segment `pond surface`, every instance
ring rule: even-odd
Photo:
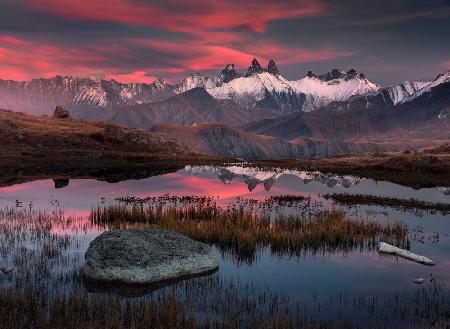
[[[46,280],[54,280],[62,272],[76,274],[83,264],[84,253],[91,240],[103,230],[87,224],[90,211],[98,206],[113,203],[117,197],[128,196],[143,197],[167,195],[179,195],[214,196],[218,203],[225,205],[238,197],[261,200],[270,196],[291,194],[307,196],[321,204],[325,208],[341,208],[351,217],[388,222],[402,221],[412,231],[420,231],[421,239],[410,237],[410,251],[431,258],[438,265],[430,267],[395,257],[378,254],[376,250],[354,250],[350,252],[332,252],[318,255],[309,254],[299,257],[276,256],[266,249],[258,250],[256,260],[250,264],[237,262],[232,256],[221,252],[220,271],[207,278],[190,279],[166,289],[180,289],[196,281],[205,283],[206,291],[211,284],[211,291],[217,288],[218,283],[235,287],[247,287],[235,293],[248,292],[248,287],[257,293],[280,295],[293,313],[297,312],[320,321],[334,321],[346,319],[352,323],[365,327],[369,323],[371,327],[420,327],[430,319],[415,323],[402,317],[393,310],[419,306],[421,299],[432,298],[432,291],[439,290],[436,296],[441,302],[450,301],[450,216],[439,213],[402,211],[380,206],[365,206],[343,207],[324,199],[322,195],[332,193],[364,194],[443,203],[450,203],[449,188],[430,188],[417,190],[386,182],[381,182],[349,176],[340,176],[280,169],[264,170],[234,166],[222,167],[201,166],[197,167],[189,166],[179,171],[149,178],[111,183],[88,179],[54,180],[41,180],[0,188],[0,208],[52,213],[63,211],[65,215],[76,218],[76,229],[71,229],[71,225],[55,225],[53,233],[70,236],[76,241],[66,249],[65,262],[56,264],[49,271],[59,271],[57,275],[49,274]],[[55,289],[86,288],[82,282],[66,280],[52,285]],[[449,318],[444,315],[433,324],[438,327],[449,324]],[[14,279],[0,281],[0,285],[11,286],[14,280],[20,280],[20,274]],[[17,262],[12,257],[1,260],[16,268]],[[420,286],[413,283],[413,278],[423,277],[426,281]],[[450,310],[450,305],[440,305],[445,313],[446,306]]]

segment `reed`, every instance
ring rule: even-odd
[[[251,329],[256,328],[272,329],[291,328],[325,329],[346,328],[396,328],[400,327],[417,328],[446,328],[450,318],[449,310],[450,298],[448,287],[442,285],[433,277],[429,277],[421,287],[390,291],[375,296],[356,294],[336,288],[336,294],[321,296],[316,294],[297,300],[281,292],[271,290],[252,282],[243,282],[219,272],[209,276],[182,281],[158,290],[144,291],[142,295],[122,295],[111,291],[93,292],[84,284],[80,272],[84,262],[84,253],[89,244],[105,227],[96,224],[85,218],[72,218],[61,212],[43,212],[12,208],[1,208],[0,213],[0,246],[1,266],[8,266],[14,269],[10,274],[0,274],[0,328],[66,329],[85,328],[169,328]],[[289,222],[287,214],[284,222],[278,225],[277,218],[267,218],[268,224],[259,224],[263,228],[268,225],[271,229],[301,231],[298,221]],[[239,217],[249,213],[248,207],[253,207],[253,212],[259,211],[265,201],[239,200],[233,205]],[[191,206],[203,200],[192,198],[176,199],[171,201]],[[328,222],[320,222],[321,218],[312,216],[308,220],[317,220],[323,227]],[[196,212],[191,211],[182,215],[194,219]],[[359,316],[349,319],[353,314],[359,314],[364,323],[358,322]],[[201,217],[200,223],[208,222],[210,217]],[[256,227],[254,222],[248,222],[249,227],[245,230]],[[129,208],[137,205],[115,204]],[[306,219],[301,225],[311,225]],[[203,209],[202,216],[206,214],[209,210]],[[215,204],[214,200],[209,200],[211,206]],[[161,205],[163,213],[166,205]]]
[[[327,199],[331,199],[337,203],[349,206],[358,205],[364,205],[388,207],[403,211],[412,211],[418,214],[423,212],[436,213],[440,213],[444,215],[450,214],[450,203],[439,203],[427,202],[414,199],[402,199],[390,197],[383,197],[371,195],[353,194],[348,194],[345,193],[341,194],[327,194],[323,196]]]
[[[308,206],[298,206],[294,212],[283,212],[279,207],[288,204],[291,208],[294,203],[310,203],[310,199],[287,197],[269,198],[263,201],[239,199],[225,207],[218,205],[214,198],[202,197],[177,197],[167,195],[163,197],[138,199],[128,197],[118,199],[116,204],[101,206],[91,212],[90,218],[93,224],[109,227],[126,227],[132,225],[170,229],[186,235],[196,240],[216,245],[222,252],[231,253],[238,261],[253,262],[259,248],[270,247],[273,253],[280,255],[301,255],[307,253],[318,253],[342,251],[347,252],[355,249],[372,248],[381,240],[404,247],[408,245],[406,227],[399,223],[379,223],[373,220],[362,220],[347,218],[343,212],[337,210],[308,212]]]

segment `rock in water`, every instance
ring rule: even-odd
[[[429,265],[431,266],[435,265],[435,263],[427,257],[418,255],[406,250],[396,247],[384,242],[380,242],[378,245],[378,252],[383,253],[387,253],[392,254],[411,260],[425,265]]]
[[[54,185],[55,189],[60,189],[65,187],[68,186],[69,182],[69,179],[67,178],[54,178],[53,181],[54,181]]]
[[[422,278],[416,278],[412,281],[415,282],[413,283],[420,284],[424,283],[424,279]]]
[[[185,236],[172,231],[160,229],[145,229],[133,228],[108,231],[102,234],[92,241],[85,255],[86,261],[83,271],[85,278],[93,280],[107,282],[120,282],[130,284],[146,284],[177,279],[183,277],[203,274],[217,269],[219,265],[218,261],[211,247],[207,245],[193,240]]]
[[[61,106],[56,106],[53,117],[56,118],[61,118],[59,119],[67,118],[69,117],[69,113],[66,109]]]

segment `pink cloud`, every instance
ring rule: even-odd
[[[139,70],[127,73],[110,73],[105,75],[103,79],[109,80],[113,79],[122,83],[151,83],[156,80],[157,80],[157,77],[148,76],[148,72],[146,71],[140,70]]]
[[[270,0],[189,1],[171,0],[164,2],[146,3],[133,0],[18,0],[20,4],[33,11],[54,14],[68,19],[98,21],[159,28],[166,31],[187,33],[190,37],[183,40],[163,40],[147,38],[139,39],[116,39],[112,45],[105,44],[109,41],[96,45],[85,44],[74,47],[60,47],[55,44],[45,44],[5,35],[0,37],[0,78],[22,80],[34,77],[48,77],[58,74],[63,75],[92,76],[126,82],[152,82],[157,74],[179,78],[192,71],[218,70],[230,62],[241,68],[246,68],[254,57],[266,62],[272,57],[280,64],[288,64],[326,60],[353,55],[348,51],[340,51],[332,47],[313,49],[290,47],[274,42],[261,40],[270,23],[277,20],[294,19],[327,15],[327,9],[321,0],[290,0],[286,1]],[[139,56],[146,58],[144,54],[128,49],[129,45],[148,48],[150,53],[154,52],[177,56],[168,56],[164,62],[141,60]]]
[[[279,64],[288,64],[326,60],[353,55],[348,51],[341,51],[331,48],[316,49],[312,50],[285,46],[281,44],[269,41],[264,41],[264,47],[258,47],[250,36],[241,36],[239,42],[218,44],[208,40],[198,39],[191,39],[183,41],[168,41],[149,39],[126,39],[117,41],[120,45],[116,44],[86,45],[82,47],[61,47],[57,45],[34,42],[2,34],[0,38],[0,79],[25,80],[36,77],[51,77],[57,75],[92,76],[98,78],[113,79],[123,83],[139,82],[150,83],[154,81],[157,75],[181,77],[192,71],[213,70],[218,70],[230,61],[240,68],[246,68],[255,56],[264,64],[271,58],[275,58]],[[138,64],[131,68],[120,67],[120,63],[132,63],[140,53],[133,53],[129,48],[137,47],[157,52],[177,55],[168,62],[172,65],[140,61],[145,64]]]
[[[206,1],[196,0],[188,2],[181,0],[172,0],[167,2],[165,6],[158,4],[141,3],[130,0],[68,0],[64,1],[56,0],[20,0],[23,4],[34,11],[50,13],[70,18],[120,23],[133,25],[157,27],[168,30],[195,34],[205,29],[223,29],[241,27],[254,32],[264,32],[270,22],[275,20],[317,16],[326,14],[326,9],[320,0],[296,0],[288,1],[266,0],[232,0],[226,1],[214,0]]]
[[[441,62],[441,67],[445,70],[450,70],[450,60],[446,61],[445,60],[442,64]]]
[[[256,57],[262,62],[267,62],[270,58],[275,58],[279,64],[290,64],[334,59],[353,55],[354,53],[350,51],[340,51],[330,47],[312,50],[300,48],[288,47],[281,44],[268,41],[263,43],[264,47],[256,47],[254,43],[249,39],[241,43],[235,48],[231,45],[220,45],[212,44],[199,40],[186,41],[182,43],[178,42],[143,39],[132,39],[127,42],[154,50],[166,51],[180,55],[180,58],[175,60],[177,66],[189,71],[216,69],[220,68],[231,61],[238,67],[246,68],[250,63],[252,59]],[[163,68],[159,71],[165,72]]]

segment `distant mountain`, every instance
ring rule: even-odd
[[[334,102],[326,107],[310,113],[298,112],[272,120],[262,120],[253,122],[243,126],[244,130],[260,134],[273,136],[287,140],[294,140],[300,138],[331,139],[336,140],[370,140],[383,139],[387,142],[416,138],[430,140],[435,139],[448,140],[450,136],[450,83],[444,74],[395,105],[391,99],[388,103],[385,97],[385,90],[369,96],[355,97],[343,102]]]
[[[326,105],[333,101],[341,101],[353,96],[370,93],[378,90],[378,86],[370,82],[362,75],[353,70],[345,72],[336,69],[324,75],[316,76],[312,74],[301,80],[291,81],[284,78],[273,60],[269,61],[267,68],[263,68],[255,58],[244,73],[237,73],[233,64],[227,64],[218,78],[210,78],[198,73],[193,73],[180,82],[173,85],[161,79],[150,84],[140,83],[123,84],[113,80],[108,81],[85,78],[64,77],[58,76],[48,79],[39,79],[23,82],[0,80],[0,107],[32,114],[49,114],[58,105],[66,107],[74,117],[94,120],[105,120],[115,115],[120,109],[134,105],[154,103],[196,88],[202,88],[218,100],[229,100],[247,109],[258,108],[286,113],[301,111],[310,111]]]
[[[51,114],[57,104],[68,109],[73,117],[88,119],[104,119],[114,114],[116,110],[122,107],[137,104],[152,102],[163,99],[175,94],[173,87],[163,80],[158,80],[150,84],[123,84],[113,80],[108,81],[85,78],[78,78],[57,76],[50,79],[37,79],[26,82],[18,82],[7,80],[0,80],[0,108],[4,108],[31,114]]]
[[[385,94],[382,96],[386,99],[387,105],[395,105],[403,101],[408,98],[419,90],[426,86],[431,82],[413,81],[404,81],[403,83],[386,88],[381,91]]]
[[[209,78],[199,73],[193,73],[178,83],[170,84],[161,79],[149,84],[123,84],[113,80],[109,81],[56,76],[50,79],[37,79],[26,82],[0,80],[0,107],[35,114],[50,114],[57,104],[66,107],[75,118],[105,121],[135,128],[155,129],[184,142],[188,140],[198,146],[197,151],[251,159],[260,158],[306,158],[330,156],[341,153],[407,149],[431,145],[438,141],[447,141],[450,137],[450,72],[443,73],[430,82],[408,81],[384,88],[368,80],[364,74],[352,69],[346,71],[335,69],[323,74],[315,74],[310,71],[300,80],[290,81],[283,77],[275,62],[271,59],[265,68],[255,58],[245,72],[238,72],[233,64],[227,64],[218,77]]]
[[[309,71],[305,78],[292,82],[292,84],[298,93],[302,93],[306,95],[306,100],[302,110],[309,111],[325,106],[334,101],[344,101],[355,95],[363,95],[375,93],[381,89],[379,85],[373,83],[366,79],[364,74],[360,73],[359,74],[353,69],[347,72],[334,69],[331,72],[318,76]]]
[[[232,126],[242,125],[258,118],[273,118],[280,114],[275,111],[268,111],[256,108],[252,109],[245,109],[230,100],[218,100],[211,96],[205,89],[198,87],[158,102],[140,104],[122,108],[112,117],[108,121],[125,126],[137,128],[151,129],[154,125],[163,124],[174,124],[189,125],[207,122],[217,122]]]
[[[334,101],[343,101],[353,96],[377,92],[380,90],[380,86],[367,80],[362,73],[358,73],[353,69],[346,72],[335,69],[319,77],[310,72],[305,78],[295,81],[289,81],[282,76],[273,60],[269,62],[267,69],[263,68],[255,58],[246,72],[242,74],[236,72],[233,64],[228,64],[223,71],[218,84],[206,87],[207,91],[217,99],[230,99],[245,107],[258,107],[275,109],[285,113],[301,111],[310,111],[325,106]]]
[[[175,94],[176,93],[182,93],[190,90],[196,88],[202,88],[206,90],[209,89],[215,88],[216,86],[217,81],[215,82],[211,79],[207,77],[206,77],[200,73],[193,73],[184,79],[174,87]]]
[[[189,145],[190,148],[200,153],[215,155],[220,155],[251,160],[256,159],[309,159],[317,157],[328,157],[343,153],[353,153],[376,152],[386,149],[370,142],[360,143],[343,141],[323,140],[316,140],[305,139],[289,142],[280,138],[251,133],[216,123],[205,123],[192,126],[174,125],[158,125],[153,127],[152,131],[157,132],[175,139],[182,144]]]

